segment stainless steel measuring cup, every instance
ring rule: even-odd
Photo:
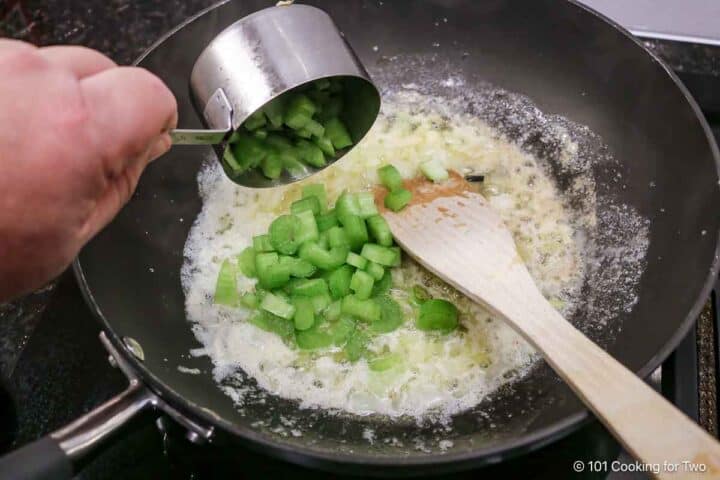
[[[283,5],[260,10],[233,23],[212,40],[199,56],[191,72],[190,85],[196,107],[208,129],[204,130],[190,130],[176,129],[171,134],[174,144],[213,144],[220,160],[231,133],[239,128],[249,116],[283,93],[311,82],[325,78],[337,78],[343,83],[344,109],[341,118],[347,127],[354,144],[361,140],[375,121],[380,107],[380,95],[366,71],[328,14],[318,8],[306,5]],[[232,180],[239,184],[250,187],[271,187],[299,180],[323,168],[308,167],[306,176],[291,176],[285,171],[277,180],[268,179],[255,169],[251,169],[238,176],[226,171]]]

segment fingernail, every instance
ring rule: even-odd
[[[171,136],[167,133],[164,133],[156,140],[149,152],[149,161],[152,161],[156,159],[161,156],[169,150],[172,144]]]

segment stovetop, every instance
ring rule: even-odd
[[[107,353],[97,339],[98,325],[85,305],[73,276],[68,272],[43,289],[9,304],[0,304],[0,385],[0,427],[0,452],[28,442],[65,424],[123,390],[126,378],[107,362]],[[37,44],[76,43],[99,49],[120,63],[130,63],[160,35],[188,17],[215,2],[211,0],[4,0],[0,5],[0,36],[17,37]],[[173,423],[147,416],[96,457],[79,473],[78,479],[130,479],[252,478],[285,475],[319,480],[338,477],[293,466],[245,451],[232,451],[234,461],[228,463],[226,453],[192,445],[174,433]],[[672,401],[711,433],[718,435],[717,399],[720,282],[692,329],[675,352],[649,380]],[[485,478],[563,478],[571,476],[573,460],[630,460],[603,427],[595,420],[561,441],[510,463],[482,470]],[[646,39],[644,43],[675,69],[700,103],[720,142],[720,47]],[[607,477],[614,479],[645,478],[638,475],[626,474]],[[470,473],[451,478],[476,478],[478,472]],[[600,478],[588,473],[583,478]]]

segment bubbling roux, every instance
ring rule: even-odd
[[[192,229],[186,245],[183,278],[188,318],[194,323],[194,331],[215,366],[214,375],[219,383],[241,370],[255,379],[260,387],[275,395],[300,401],[301,406],[337,409],[356,414],[381,414],[391,416],[451,415],[472,407],[503,384],[521,377],[539,356],[514,330],[433,276],[405,255],[402,266],[393,270],[393,297],[401,304],[407,318],[397,331],[374,338],[369,348],[375,353],[399,353],[400,364],[383,372],[371,371],[364,358],[351,365],[329,352],[304,352],[287,346],[276,334],[266,332],[247,322],[249,311],[213,305],[212,298],[220,262],[251,244],[252,237],[265,232],[271,220],[288,210],[291,202],[299,197],[303,183],[324,183],[330,200],[346,189],[353,191],[368,190],[378,183],[377,168],[391,162],[405,178],[415,176],[420,162],[432,158],[439,159],[448,169],[485,176],[479,187],[513,233],[519,252],[544,295],[564,314],[572,312],[585,276],[583,235],[575,230],[572,212],[539,161],[478,119],[462,113],[439,110],[437,99],[417,95],[397,96],[383,106],[383,112],[367,137],[340,162],[307,180],[280,189],[250,190],[237,186],[224,177],[217,162],[210,163],[199,177],[203,208]],[[416,312],[409,300],[408,288],[420,283],[434,296],[451,300],[459,307],[461,327],[449,335],[440,335],[417,330],[414,326]],[[252,281],[239,277],[240,289],[252,289]],[[241,391],[229,392],[237,402],[242,402]],[[586,219],[579,223],[592,224],[594,219]],[[567,150],[576,147],[568,140]]]

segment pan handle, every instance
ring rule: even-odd
[[[0,459],[0,480],[70,479],[74,472],[73,465],[110,437],[138,413],[146,408],[155,404],[155,396],[136,379],[132,379],[127,389],[90,412],[64,427],[1,458]]]
[[[132,366],[118,352],[102,331],[99,338],[110,355],[111,363],[117,366],[128,378],[129,384],[126,390],[64,427],[38,440],[0,458],[0,480],[63,480],[72,478],[75,466],[90,453],[116,433],[134,417],[146,409],[158,409],[187,429],[193,441],[200,443],[212,439],[214,429],[205,427],[188,418],[168,404],[149,389],[137,376]]]

